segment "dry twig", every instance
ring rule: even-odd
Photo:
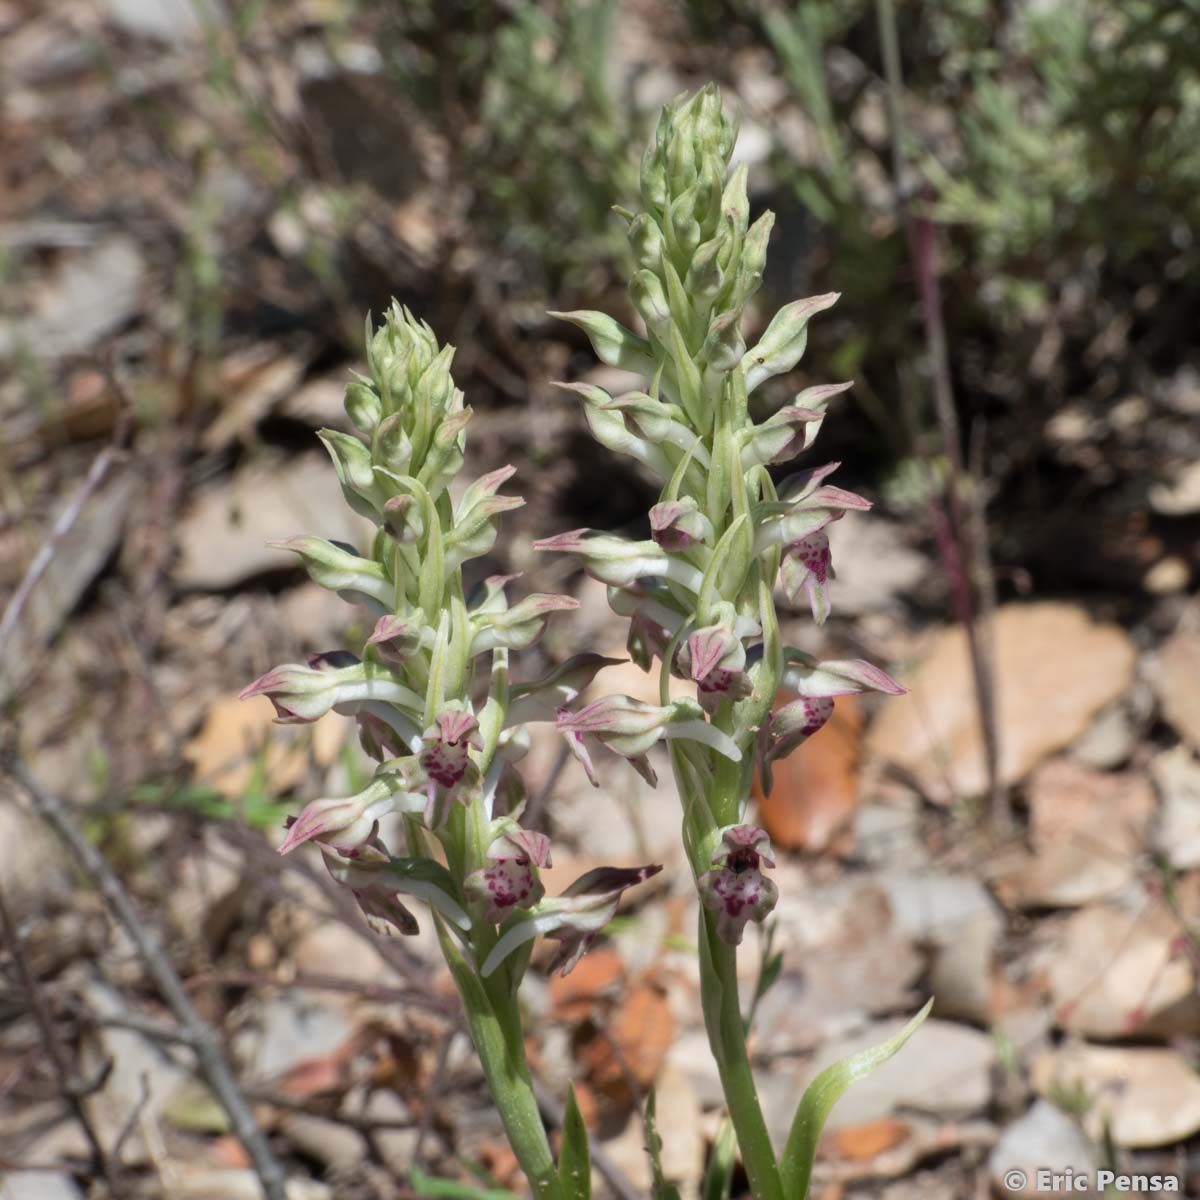
[[[168,1007],[187,1034],[199,1069],[228,1116],[232,1130],[244,1147],[269,1200],[285,1200],[285,1177],[232,1073],[215,1032],[200,1016],[154,933],[145,925],[123,884],[101,854],[79,830],[60,798],[46,791],[29,772],[10,743],[3,748],[3,766],[29,798],[38,816],[50,825],[97,888],[107,906],[125,928]]]
[[[112,1157],[106,1152],[83,1102],[85,1096],[95,1089],[95,1084],[89,1084],[73,1069],[68,1053],[61,1043],[40,987],[24,953],[20,932],[0,890],[0,927],[10,948],[18,975],[43,1045],[54,1071],[60,1091],[87,1140],[92,1155],[91,1170],[103,1177],[113,1197],[121,1196]]]
[[[0,619],[0,654],[16,626],[23,610],[38,583],[50,565],[60,544],[75,524],[91,496],[98,490],[121,451],[119,447],[125,431],[125,425],[121,424],[115,440],[96,457],[79,489],[59,515],[49,533],[30,564]]]

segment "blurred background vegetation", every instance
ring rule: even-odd
[[[13,369],[3,393],[9,471],[34,447],[95,429],[71,410],[70,370],[104,341],[139,394],[139,419],[162,425],[209,418],[229,402],[237,352],[251,345],[304,343],[305,373],[357,355],[363,314],[397,295],[459,347],[458,372],[476,409],[523,407],[544,417],[559,408],[543,387],[581,347],[545,317],[546,308],[605,307],[626,315],[622,223],[610,209],[635,193],[638,153],[659,104],[712,76],[743,115],[741,155],[752,162],[753,204],[779,212],[763,311],[800,294],[839,290],[842,303],[814,332],[813,363],[858,385],[832,438],[901,510],[917,507],[944,450],[932,413],[927,358],[902,212],[932,225],[962,441],[977,446],[978,484],[992,510],[1001,588],[1007,564],[1051,587],[1113,582],[1151,568],[1158,543],[1178,549],[1179,528],[1144,528],[1146,495],[1156,482],[1171,486],[1196,442],[1200,198],[1200,21],[1194,0],[944,1],[807,0],[798,6],[741,0],[502,0],[312,0],[308,3],[114,0],[49,7],[12,0],[5,7],[7,220],[0,267],[5,281],[0,349]],[[54,323],[28,316],[48,275],[114,230],[133,239],[138,299],[88,336],[57,337]],[[888,94],[880,29],[896,32],[902,90]],[[531,451],[545,460],[562,449],[545,427],[532,430]],[[1063,540],[1087,512],[1083,543],[1064,556]]]
[[[964,577],[977,607],[1036,596],[1103,619],[1121,647],[1119,670],[1056,624],[997,638],[998,675],[1018,678],[1000,745],[1036,744],[1006,775],[1020,844],[1043,812],[1087,813],[1084,866],[1118,857],[1131,890],[1187,869],[1192,946],[1200,923],[1200,833],[1106,846],[1131,820],[1107,795],[1169,812],[1196,812],[1197,764],[1172,731],[1200,750],[1196,588],[1200,542],[1200,0],[0,0],[0,733],[15,726],[38,779],[81,809],[80,823],[170,935],[171,956],[188,979],[229,973],[204,991],[207,1016],[226,1033],[251,1017],[307,1046],[298,987],[275,1005],[273,984],[335,965],[375,982],[380,960],[427,999],[433,974],[419,947],[327,941],[337,911],[295,855],[281,866],[267,841],[302,798],[350,791],[364,768],[340,726],[281,731],[233,694],[269,666],[341,643],[350,614],[263,543],[305,529],[355,539],[314,429],[340,423],[343,385],[362,354],[363,319],[396,297],[458,348],[453,372],[475,414],[468,436],[472,473],[513,462],[527,507],[509,516],[486,572],[524,571],[529,590],[575,590],[581,611],[524,661],[624,645],[597,590],[528,551],[531,538],[582,525],[639,532],[654,482],[591,440],[577,405],[550,382],[587,379],[621,391],[578,333],[546,310],[603,309],[632,324],[624,223],[611,209],[635,198],[641,150],[663,103],[714,78],[742,119],[738,156],[750,165],[751,213],[777,212],[766,281],[747,315],[750,341],[785,301],[834,290],[842,300],[814,324],[801,368],[755,393],[765,412],[808,384],[854,380],[822,428],[820,453],[844,463],[837,480],[877,502],[870,520],[837,527],[835,614],[812,649],[907,667],[923,657],[926,635],[963,615]],[[838,758],[836,816],[777,841],[808,886],[906,869],[919,885],[949,869],[991,913],[997,843],[915,777],[878,784],[877,761],[905,762],[865,743],[868,713],[839,702],[844,728],[813,740],[814,762]],[[0,842],[21,848],[2,880],[51,1001],[89,1011],[93,968],[146,1002],[154,991],[127,979],[127,951],[0,776]],[[1058,901],[1038,894],[1003,913],[1004,978],[991,941],[959,966],[984,997],[955,1011],[984,1042],[1019,1005],[1041,1006],[1042,1028],[1127,1038],[1142,998],[1093,1027],[1068,1015],[1125,943],[1084,928],[1064,953],[1081,975],[1050,994],[1039,939],[1059,947]],[[844,1033],[845,1010],[899,1014],[927,984],[926,931],[899,931],[872,908],[817,954],[835,967],[793,980],[778,1013],[825,1004],[797,1045]],[[485,1158],[487,1114],[458,1056],[442,1108],[379,1115],[406,1138],[387,1168],[398,1179],[438,1141],[459,1179]],[[531,793],[567,856],[654,819],[677,854],[675,815],[620,786],[621,817],[596,830],[594,794],[559,777],[552,753],[530,756]],[[381,1092],[440,1094],[454,1014],[433,1032],[411,1014],[394,1006],[362,1035]],[[595,993],[546,1023],[574,1040],[544,1043],[603,1096]],[[1084,797],[1030,772],[1089,725],[1090,744]],[[659,1008],[680,983],[636,977],[660,1056],[629,1043],[652,1083],[673,1035]],[[26,1064],[35,1047],[16,984],[1,996],[0,1063]],[[14,1127],[53,1093],[46,1071],[20,1084],[0,1087],[0,1127]],[[1015,1068],[973,1105],[1001,1126],[1025,1108]],[[1182,969],[1177,911],[1141,966],[1110,971],[1138,990],[1148,961]],[[942,1197],[976,1194],[962,1161],[935,1143]],[[358,1085],[356,1049],[315,1106],[327,1118]],[[841,964],[863,960],[894,977],[839,992]],[[928,685],[973,721],[975,692],[957,676]],[[803,811],[825,785],[813,766],[782,802]],[[1069,710],[1066,734],[1045,745],[1043,714]],[[1195,1040],[1197,1026],[1182,1001],[1167,1034]],[[636,1107],[620,1068],[613,1112],[625,1122]],[[71,498],[100,463],[108,478],[72,511]],[[794,1091],[790,1041],[769,1066]],[[51,564],[19,604],[21,582]],[[644,1159],[635,1121],[629,1160]]]

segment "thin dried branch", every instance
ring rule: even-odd
[[[0,656],[34,590],[53,560],[59,546],[75,524],[92,495],[98,490],[120,453],[119,442],[123,434],[123,427],[118,433],[118,438],[96,457],[79,489],[59,515],[46,538],[31,562],[0,619]]]
[[[54,1071],[60,1092],[85,1136],[91,1152],[91,1170],[104,1179],[113,1197],[120,1196],[118,1175],[114,1162],[118,1157],[107,1153],[83,1102],[85,1096],[93,1089],[73,1068],[70,1056],[61,1041],[38,981],[25,955],[20,932],[0,891],[0,928],[11,951],[18,976],[42,1043]]]
[[[170,1010],[189,1037],[199,1069],[229,1118],[231,1129],[246,1150],[268,1200],[285,1200],[285,1176],[235,1079],[214,1030],[202,1019],[156,936],[143,921],[125,887],[99,851],[82,834],[61,799],[45,790],[26,768],[11,743],[3,748],[2,766],[28,796],[38,816],[51,826],[97,889],[111,913],[122,923]]]

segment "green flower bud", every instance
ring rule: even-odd
[[[383,420],[377,428],[373,445],[373,457],[376,462],[391,471],[402,475],[408,473],[412,464],[413,448],[408,432],[405,428],[405,413],[395,412]]]
[[[671,317],[671,310],[661,281],[658,276],[648,269],[643,269],[636,272],[630,284],[630,297],[639,314],[645,322],[648,329],[656,335],[661,341],[665,340]]]
[[[725,374],[733,370],[742,360],[746,352],[746,344],[741,332],[739,312],[731,311],[715,318],[710,325],[703,347],[702,353],[708,367],[712,370]]]
[[[367,597],[386,605],[392,603],[394,588],[380,563],[358,556],[352,547],[327,541],[313,535],[301,535],[284,540],[268,542],[270,546],[291,551],[299,555],[310,578],[320,586],[350,598]]]
[[[373,433],[382,416],[382,401],[368,381],[357,378],[346,386],[344,405],[347,415],[355,427],[363,434],[369,436]]]
[[[718,261],[722,243],[721,238],[712,238],[698,247],[691,260],[684,283],[685,290],[697,306],[710,306],[721,290],[723,280],[723,273]]]
[[[386,497],[376,477],[370,452],[358,438],[335,430],[323,429],[317,433],[330,454],[346,500],[355,511],[371,520],[377,521]]]
[[[744,241],[736,291],[736,302],[738,307],[743,307],[756,292],[761,284],[767,256],[767,247],[775,219],[774,212],[767,211],[748,230]]]
[[[666,250],[665,242],[662,231],[655,219],[649,213],[642,213],[635,217],[628,230],[628,239],[638,265],[651,270],[659,270]]]

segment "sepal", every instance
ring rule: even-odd
[[[362,597],[389,606],[394,598],[394,586],[379,563],[359,556],[353,547],[345,543],[333,542],[311,535],[300,535],[286,539],[268,542],[269,546],[290,551],[299,556],[310,578],[320,586],[350,598]]]
[[[288,819],[287,835],[277,851],[281,855],[286,855],[305,842],[314,840],[335,850],[345,857],[353,857],[356,850],[372,838],[381,817],[394,809],[392,790],[385,778],[377,778],[366,789],[350,797],[315,800],[308,804],[297,817]]]
[[[662,868],[658,864],[634,868],[601,867],[588,872],[572,883],[561,896],[543,900],[528,913],[513,917],[483,963],[481,974],[487,978],[513,952],[540,934],[559,940],[560,946],[548,969],[552,973],[568,974],[591,946],[602,929],[616,915],[622,894],[629,888],[659,873]]]
[[[715,535],[712,524],[693,498],[685,496],[677,500],[660,502],[652,507],[649,512],[652,540],[666,552],[686,552],[695,546],[709,544]]]
[[[746,376],[747,393],[752,392],[768,378],[789,372],[800,359],[806,346],[808,322],[814,315],[831,307],[839,298],[839,293],[829,293],[792,302],[780,309],[768,326],[759,343],[746,354],[742,363]]]
[[[399,664],[409,660],[422,646],[430,643],[433,635],[426,624],[423,611],[419,608],[402,614],[390,614],[380,617],[365,645],[376,647],[381,657],[392,663]]]
[[[512,649],[524,649],[536,642],[544,632],[548,616],[554,612],[577,609],[580,603],[572,597],[557,594],[535,593],[500,613],[477,616],[472,613],[474,633],[470,645],[469,654],[473,656],[501,647]]]
[[[608,315],[595,311],[582,310],[569,312],[549,312],[550,316],[567,321],[577,326],[587,335],[598,358],[607,365],[649,376],[653,373],[656,365],[648,343]]]
[[[838,660],[821,662],[797,650],[790,649],[785,653],[786,661],[780,686],[802,697],[831,697],[873,691],[889,695],[904,695],[907,690],[883,670],[863,660]]]
[[[310,656],[306,664],[284,664],[268,672],[246,687],[238,697],[243,700],[258,695],[268,696],[275,708],[277,721],[281,723],[309,723],[334,710],[352,714],[360,706],[371,701],[386,701],[412,711],[420,711],[423,701],[383,666],[361,662],[349,652],[336,651]]]
[[[506,727],[514,727],[528,723],[554,721],[559,709],[571,703],[590,686],[598,672],[608,666],[618,665],[622,660],[588,652],[571,657],[536,680],[513,686],[510,694],[511,700],[507,714]]]
[[[321,429],[317,434],[329,453],[346,501],[355,512],[377,523],[387,496],[377,481],[370,451],[358,437],[335,430]]]
[[[327,849],[324,855],[329,874],[339,883],[349,888],[372,929],[378,933],[387,933],[389,924],[403,934],[410,935],[418,932],[416,921],[399,900],[400,895],[411,896],[426,902],[451,924],[464,931],[471,929],[471,918],[455,898],[453,881],[447,869],[430,858],[393,858],[380,848],[369,848],[370,852],[352,860]]]
[[[588,574],[602,582],[616,586],[629,587],[645,576],[661,576],[679,584],[693,592],[698,592],[703,577],[701,572],[686,562],[669,556],[653,541],[635,542],[609,535],[595,533],[586,529],[579,529],[535,542],[533,549],[574,554]]]

